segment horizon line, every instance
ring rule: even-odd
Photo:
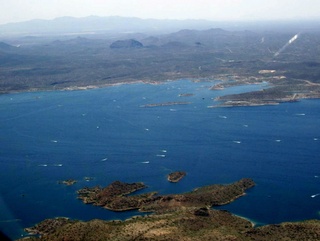
[[[147,20],[170,21],[203,21],[212,22],[235,23],[235,22],[242,23],[250,23],[257,22],[255,23],[264,22],[298,22],[296,21],[311,22],[320,21],[320,17],[312,17],[308,18],[304,17],[290,18],[286,18],[264,19],[249,18],[235,19],[217,19],[195,18],[180,18],[182,19],[176,18],[148,18],[133,16],[110,15],[106,16],[97,15],[75,16],[71,16],[65,15],[67,16],[60,16],[52,18],[40,18],[28,19],[14,22],[10,22],[0,23],[0,26],[15,24],[30,22],[35,21],[53,21],[65,18],[74,19],[96,18],[123,18],[134,19]]]

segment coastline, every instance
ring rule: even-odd
[[[232,213],[234,216],[241,218],[245,220],[246,220],[251,223],[252,227],[253,228],[257,227],[258,223],[257,223],[250,219],[246,217]]]
[[[117,212],[128,211],[133,209],[137,209],[141,212],[152,212],[152,215],[132,217],[124,221],[120,221],[119,224],[128,225],[136,225],[140,222],[150,220],[153,227],[158,226],[156,220],[160,218],[166,223],[171,223],[169,216],[173,216],[176,219],[184,219],[187,215],[192,219],[197,218],[200,222],[205,224],[207,220],[202,220],[203,217],[210,218],[211,222],[216,222],[216,216],[221,216],[225,223],[236,229],[242,230],[244,225],[248,231],[250,227],[245,223],[250,222],[245,219],[241,219],[229,212],[216,210],[209,208],[212,206],[216,206],[231,202],[243,195],[245,190],[249,189],[255,186],[254,180],[248,178],[244,178],[231,184],[216,184],[200,187],[184,194],[173,194],[156,196],[156,192],[137,195],[131,195],[135,192],[146,187],[143,183],[127,183],[116,181],[104,188],[95,187],[91,188],[83,188],[78,191],[78,197],[86,204],[91,204]],[[32,227],[25,228],[25,231],[31,235],[38,235],[46,237],[67,225],[72,225],[80,222],[78,221],[63,217],[58,217],[53,219],[46,219]],[[116,221],[109,221],[95,220],[98,222],[102,222],[107,225]],[[68,236],[70,233],[64,230],[61,234]],[[138,200],[137,206],[131,206],[132,200],[134,204]],[[93,221],[84,222],[90,225]],[[177,226],[174,221],[171,225]],[[209,202],[210,207],[206,207]],[[88,197],[91,201],[87,202]],[[227,202],[223,201],[228,198]],[[112,202],[116,202],[115,206]],[[187,223],[188,226],[192,223]]]
[[[24,90],[14,90],[10,91],[0,92],[0,95],[11,94],[25,93],[32,92],[43,92],[62,91],[80,91],[97,89],[123,85],[130,84],[140,84],[138,83],[145,84],[151,84],[155,85],[160,84],[165,82],[167,81],[159,81],[159,83],[156,83],[153,81],[135,80],[137,81],[121,81],[113,83],[102,84],[96,85],[74,86],[63,87],[61,88],[32,88]]]
[[[32,92],[72,91],[81,91],[112,87],[115,86],[135,84],[142,84],[159,85],[170,82],[176,82],[186,80],[197,83],[202,82],[215,82],[219,79],[219,82],[211,86],[208,90],[215,91],[221,91],[231,87],[251,85],[266,83],[270,86],[270,88],[238,94],[224,95],[215,98],[214,101],[221,103],[219,103],[207,106],[210,108],[248,107],[247,106],[253,107],[257,106],[278,105],[282,103],[296,102],[302,99],[320,99],[320,84],[305,80],[295,80],[294,87],[291,93],[286,93],[285,85],[280,84],[274,80],[274,78],[267,79],[255,77],[252,79],[247,77],[235,76],[233,81],[231,81],[222,76],[218,76],[209,78],[188,78],[170,79],[158,81],[150,80],[129,80],[112,83],[108,83],[96,85],[72,86],[54,89],[48,88],[32,88],[25,90],[17,90],[1,92],[0,95],[13,94]],[[144,105],[140,107],[154,107],[167,105],[186,104],[190,104],[190,102],[167,102],[165,103],[156,103]],[[184,98],[184,94],[178,96]],[[189,94],[185,96],[192,96]],[[297,87],[296,91],[293,90]]]

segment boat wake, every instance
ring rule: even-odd
[[[0,220],[0,223],[8,223],[19,222],[22,220],[20,219],[12,219],[10,220]]]
[[[155,156],[164,158],[166,156],[162,154],[158,154]]]
[[[42,167],[47,167],[50,165],[46,164],[40,164],[37,166]],[[52,166],[57,167],[61,167],[64,165],[62,164],[54,164]]]

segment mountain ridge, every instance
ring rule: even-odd
[[[291,21],[222,21],[199,19],[154,19],[150,18],[146,19],[135,17],[107,16],[98,16],[76,17],[65,16],[48,20],[40,19],[35,19],[21,22],[9,23],[0,25],[0,37],[8,35],[18,36],[25,35],[51,35],[68,34],[72,33],[77,34],[84,34],[88,33],[92,34],[103,33],[124,33],[131,32],[156,33],[163,34],[177,31],[183,29],[191,29],[202,30],[214,28],[220,28],[232,31],[247,30],[260,31],[276,31],[285,32],[296,31],[298,32],[315,30],[319,29],[320,24],[319,20]]]
[[[206,20],[170,20],[148,19],[143,19],[135,17],[127,17],[113,16],[105,17],[91,16],[78,18],[65,16],[57,18],[51,20],[35,19],[22,22],[4,24],[0,26],[0,31],[4,34],[57,34],[75,32],[85,33],[86,32],[140,32],[138,31],[157,32],[176,31],[185,28],[190,28],[205,29],[213,26],[214,22]]]

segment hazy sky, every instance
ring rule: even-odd
[[[23,21],[37,18],[44,19],[52,19],[57,17],[66,16],[83,17],[92,15],[103,16],[131,16],[143,18],[158,18],[162,19],[166,18],[175,19],[194,19],[227,20],[284,19],[297,19],[320,18],[320,0],[0,0],[0,24]]]

